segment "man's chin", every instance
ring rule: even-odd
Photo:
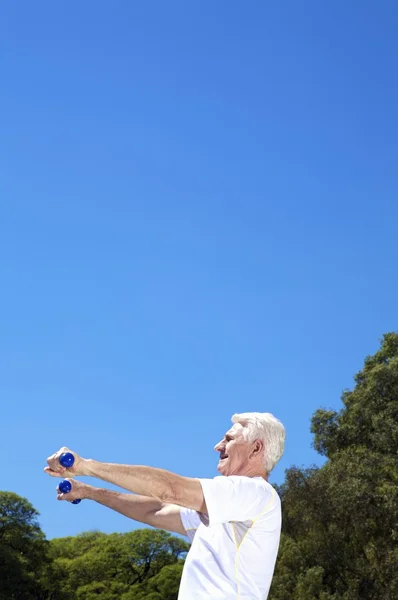
[[[222,462],[224,461],[220,461],[217,466],[217,470],[220,474],[225,475],[226,475],[227,465]]]

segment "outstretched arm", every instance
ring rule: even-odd
[[[68,476],[72,477],[80,475],[98,478],[140,495],[159,500],[163,504],[173,504],[193,509],[203,513],[207,512],[201,484],[198,479],[184,477],[165,470],[151,467],[99,462],[91,459],[85,459],[73,452],[75,459],[73,467],[66,469],[59,464],[59,456],[64,452],[71,452],[65,446],[47,460],[48,466],[45,470],[49,475],[57,477]]]
[[[154,527],[181,534],[186,535],[180,516],[180,507],[175,505],[168,504],[164,504],[157,499],[143,496],[124,493],[96,487],[74,480],[70,480],[72,487],[71,491],[67,494],[63,494],[58,491],[58,500],[65,500],[70,502],[78,498],[92,500],[102,505],[110,508],[129,518]]]

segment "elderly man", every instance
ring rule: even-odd
[[[269,474],[284,452],[285,430],[281,422],[269,413],[243,413],[232,416],[233,425],[214,448],[220,454],[218,470],[221,475],[211,479],[188,478],[160,469],[143,466],[103,463],[83,458],[72,451],[75,460],[73,466],[67,469],[61,466],[58,457],[69,449],[63,448],[47,459],[46,473],[55,477],[93,476],[135,493],[126,494],[95,487],[73,480],[71,491],[67,494],[58,493],[58,500],[91,499],[137,521],[156,527],[188,536],[192,543],[184,566],[178,600],[265,600],[269,592],[278,550],[281,526],[281,508],[279,496],[268,482]]]

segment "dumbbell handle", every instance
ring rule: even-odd
[[[72,488],[72,484],[67,480],[62,480],[58,486],[59,491],[64,494],[66,494],[70,492]],[[77,504],[81,502],[81,499],[76,499],[72,501],[72,504]]]

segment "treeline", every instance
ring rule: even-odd
[[[355,376],[355,388],[342,394],[342,411],[318,410],[311,421],[315,449],[327,459],[323,467],[304,469],[293,467],[287,470],[285,483],[278,488],[283,503],[283,531],[278,559],[269,600],[396,600],[398,596],[398,334],[391,333],[384,336],[380,349],[374,356],[366,358],[364,368]],[[146,528],[123,534],[86,533],[70,538],[46,540],[37,521],[38,514],[28,501],[10,492],[0,492],[0,600],[176,600],[184,558],[189,547],[184,540],[165,532]]]
[[[0,492],[0,600],[176,600],[184,558],[190,546],[185,540],[164,531],[145,528],[122,534],[106,534],[99,532],[88,532],[76,536],[46,541],[37,521],[38,513],[27,500],[9,492]]]

